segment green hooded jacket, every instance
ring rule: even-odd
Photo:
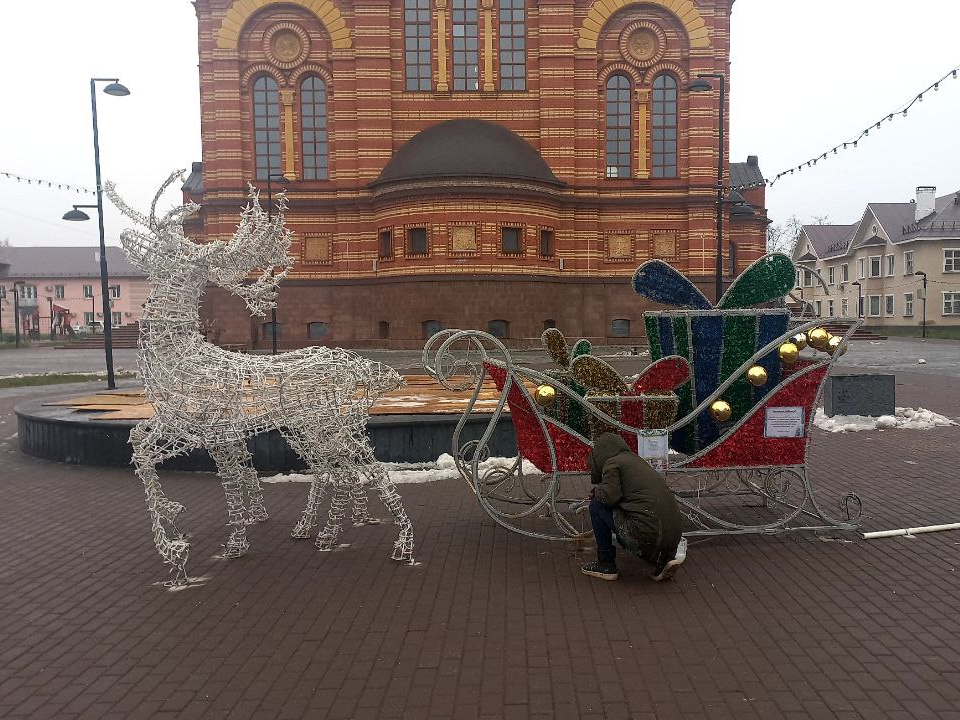
[[[630,450],[622,436],[606,432],[596,440],[593,450],[587,460],[592,482],[595,486],[595,498],[608,507],[619,507],[627,517],[632,533],[662,547],[676,546],[682,536],[682,520],[676,498],[663,479],[650,465]]]

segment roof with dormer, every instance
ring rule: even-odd
[[[825,259],[842,255],[847,252],[850,242],[856,233],[860,223],[849,225],[802,225],[804,234],[809,241],[818,259]]]

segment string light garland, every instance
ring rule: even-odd
[[[18,182],[25,182],[29,185],[35,184],[39,186],[45,185],[50,188],[56,188],[62,190],[74,191],[78,194],[84,194],[95,195],[96,191],[80,186],[76,186],[60,182],[22,176],[12,172],[0,171],[0,175]]]
[[[772,180],[763,179],[759,182],[730,186],[724,189],[728,191],[733,190],[740,191],[765,186],[771,187],[781,178],[814,166],[820,161],[828,159],[828,155],[837,155],[840,151],[856,148],[861,140],[869,136],[870,132],[881,129],[883,123],[893,121],[897,116],[907,117],[910,109],[918,102],[922,102],[925,94],[939,91],[941,83],[950,78],[957,79],[960,69],[958,65],[913,97],[910,102],[896,111],[888,113],[864,129],[856,138],[840,143],[832,148],[798,165],[776,174]]]
[[[861,140],[869,136],[870,132],[881,129],[883,123],[893,121],[896,116],[907,117],[910,109],[918,102],[922,102],[925,94],[939,91],[940,84],[949,78],[957,79],[960,65],[950,70],[940,78],[915,95],[907,104],[895,111],[888,113],[862,130],[856,138],[840,143],[832,148],[796,166],[780,172],[771,180],[755,184],[751,187],[756,187],[764,184],[772,187],[781,178],[814,166],[821,160],[826,160],[830,154],[837,155],[839,151],[856,148]]]

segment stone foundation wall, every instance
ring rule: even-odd
[[[568,338],[586,337],[597,343],[631,345],[646,344],[641,314],[654,307],[634,293],[628,278],[594,280],[489,276],[428,277],[346,283],[292,280],[281,285],[277,316],[281,331],[278,347],[288,349],[315,344],[373,348],[414,349],[424,346],[426,321],[438,321],[445,328],[488,330],[489,321],[504,320],[509,324],[508,346],[538,345],[545,321],[552,321]],[[200,309],[203,319],[216,319],[220,343],[244,345],[252,349],[269,349],[271,342],[262,325],[271,317],[251,318],[241,300],[218,288],[209,288]],[[630,335],[613,337],[612,320],[630,320]],[[308,337],[308,323],[325,322],[327,331],[321,340]],[[381,337],[381,321],[389,324],[388,337]],[[711,281],[706,279],[700,287],[710,294]]]

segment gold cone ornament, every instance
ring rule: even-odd
[[[712,415],[716,421],[721,422],[728,421],[732,415],[732,408],[725,400],[718,400],[711,403],[710,410]]]
[[[537,387],[534,396],[535,402],[541,407],[546,407],[552,404],[556,398],[556,391],[554,387],[549,385],[541,385]]]
[[[821,328],[817,328],[808,333],[808,342],[811,347],[821,351],[825,350],[829,341],[830,335],[827,330]]]
[[[799,349],[793,342],[783,343],[779,348],[778,354],[782,363],[786,365],[791,365],[795,364],[799,356]]]
[[[755,387],[760,387],[767,383],[768,377],[767,371],[761,366],[755,365],[750,368],[747,372],[747,379],[749,383]]]
[[[791,338],[791,342],[801,351],[807,347],[808,341],[806,333],[798,333]]]

